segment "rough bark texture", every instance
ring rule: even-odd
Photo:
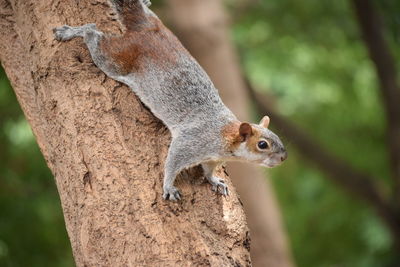
[[[168,0],[168,9],[166,15],[173,26],[174,31],[192,54],[205,69],[218,89],[225,104],[234,111],[238,118],[245,121],[249,120],[248,104],[249,100],[235,50],[230,39],[227,18],[221,1],[211,0]],[[291,255],[289,251],[285,233],[282,227],[281,217],[271,185],[259,168],[248,164],[232,163],[228,165],[228,171],[242,199],[248,220],[251,236],[251,255],[253,266],[274,266],[278,267],[293,266]]]
[[[146,109],[128,88],[108,78],[94,65],[82,40],[75,39],[67,43],[59,43],[53,39],[52,28],[65,24],[76,25],[95,22],[100,30],[107,32],[120,33],[122,28],[112,17],[112,10],[105,0],[90,1],[0,0],[0,58],[47,162],[55,177],[60,196],[67,228],[77,266],[250,266],[248,232],[243,211],[234,189],[228,179],[231,195],[225,198],[212,192],[209,185],[199,178],[199,171],[194,170],[177,182],[185,199],[178,203],[162,201],[161,195],[164,162],[170,138],[168,130]]]

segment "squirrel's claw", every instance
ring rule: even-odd
[[[225,196],[228,196],[229,194],[228,186],[225,184],[224,180],[217,177],[210,177],[208,180],[212,186],[212,190],[218,193],[220,193]]]
[[[167,200],[176,201],[181,200],[181,195],[178,189],[174,187],[171,187],[167,189],[164,189],[163,199]]]
[[[152,5],[150,4],[152,4],[150,0],[142,0],[143,4],[144,4],[148,7]]]

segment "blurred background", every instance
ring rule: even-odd
[[[225,78],[228,89],[240,83],[240,92],[220,91],[225,102],[235,102],[237,110],[243,109],[251,121],[257,121],[265,114],[271,115],[271,127],[281,136],[289,152],[289,159],[280,167],[263,171],[267,184],[272,183],[272,190],[277,199],[273,204],[283,218],[279,222],[283,241],[272,241],[285,243],[281,263],[270,265],[307,267],[320,266],[400,266],[400,76],[398,71],[400,59],[400,0],[339,0],[335,1],[257,0],[160,0],[153,2],[154,9],[183,42],[205,67],[216,84],[225,82],[216,80],[222,75],[210,73],[216,71],[223,72],[235,65],[234,76]],[[5,74],[1,68],[0,80],[0,266],[50,266],[59,267],[74,266],[56,187]],[[259,202],[258,210],[271,204]],[[212,64],[219,64],[219,70],[212,69]]]

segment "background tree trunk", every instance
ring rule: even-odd
[[[208,0],[168,0],[168,10],[166,15],[173,25],[173,28],[180,39],[192,54],[205,69],[218,89],[223,100],[228,107],[232,109],[239,119],[246,121],[250,120],[247,91],[235,50],[230,39],[228,22],[222,1]],[[271,185],[259,168],[248,164],[232,163],[228,165],[228,171],[243,201],[251,233],[251,255],[253,266],[275,266],[280,267],[293,266],[292,259],[287,243],[285,233],[282,226],[281,217]]]
[[[180,180],[178,186],[182,189],[184,200],[179,203],[165,202],[161,197],[163,166],[169,142],[169,132],[140,102],[128,88],[108,78],[94,65],[82,40],[75,39],[67,43],[60,43],[54,40],[52,28],[65,24],[76,25],[95,22],[101,31],[120,33],[122,27],[111,16],[113,12],[105,0],[82,1],[0,0],[0,58],[48,165],[54,174],[60,196],[67,229],[77,266],[250,266],[248,232],[242,208],[230,183],[231,195],[227,198],[216,195],[203,180],[195,178],[198,174]]]

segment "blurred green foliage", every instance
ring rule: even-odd
[[[273,96],[277,109],[310,134],[315,140],[337,156],[348,161],[353,167],[377,177],[384,192],[388,192],[391,186],[385,137],[385,119],[376,74],[360,35],[355,15],[350,1],[343,0],[333,1],[260,0],[238,14],[232,2],[232,12],[236,12],[233,31],[234,39],[239,49],[246,74],[255,87]],[[313,168],[312,161],[306,164],[302,158],[292,147],[289,140],[285,140],[290,154],[288,161],[281,167],[270,171],[282,209],[296,263],[301,267],[318,266],[399,266],[399,256],[391,250],[392,240],[386,228],[370,208],[331,183],[322,173]],[[390,43],[396,62],[400,62],[399,36],[400,16],[400,1],[381,1],[374,3],[383,18],[387,29],[384,33]]]
[[[245,73],[256,87],[273,95],[278,109],[336,155],[348,161],[355,167],[380,179],[383,191],[388,191],[390,187],[387,153],[385,145],[385,120],[375,72],[360,36],[350,2],[345,0],[332,1],[260,0],[242,10],[237,8],[237,0],[229,0],[228,4],[233,18],[233,36],[243,62]],[[387,230],[378,217],[365,205],[329,182],[324,175],[313,167],[312,162],[305,162],[290,144],[290,140],[285,140],[290,154],[288,161],[281,167],[270,171],[282,209],[296,263],[300,267],[341,266],[361,267],[378,266],[395,266],[396,254],[391,250],[392,240]],[[29,127],[25,120],[5,75],[1,69],[0,79],[0,266],[13,267],[25,266],[42,267],[61,267],[74,266],[71,251],[64,224],[58,195],[52,175],[46,166]],[[400,1],[376,1],[387,28],[385,33],[397,62],[400,62],[400,26]]]

